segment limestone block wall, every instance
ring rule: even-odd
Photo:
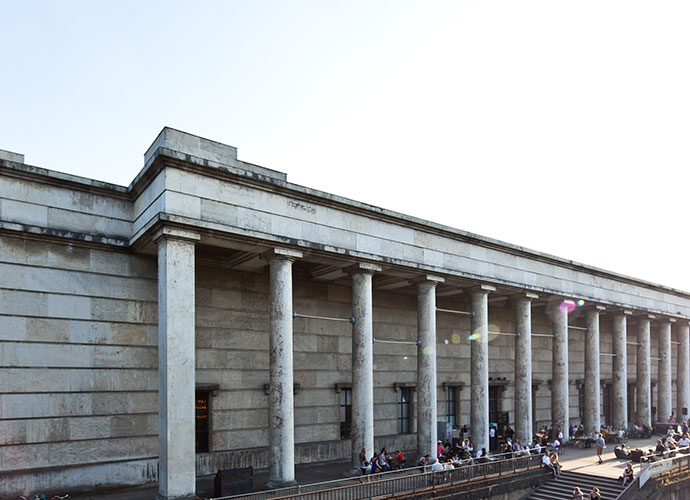
[[[126,188],[84,179],[81,184],[65,183],[64,178],[74,179],[74,177],[34,167],[21,167],[26,170],[50,177],[50,182],[32,180],[28,178],[8,175],[13,170],[5,170],[0,177],[0,221],[5,225],[39,228],[45,233],[58,232],[92,236],[99,240],[122,244],[130,238],[132,229],[132,206]]]
[[[0,491],[11,491],[9,485],[23,485],[26,491],[34,490],[50,470],[62,470],[61,480],[71,485],[107,482],[106,476],[90,474],[78,466],[88,463],[109,468],[120,461],[139,461],[144,465],[135,473],[139,482],[153,472],[143,463],[157,456],[157,363],[156,352],[157,286],[155,260],[122,252],[27,238],[16,238],[2,235],[0,239],[0,466]]]

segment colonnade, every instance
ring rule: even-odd
[[[159,498],[164,500],[193,492],[195,483],[194,421],[194,247],[199,235],[186,231],[163,229],[153,238],[158,246],[159,264]],[[269,487],[279,487],[294,484],[294,451],[292,263],[303,256],[300,251],[276,248],[263,255],[270,265],[269,315],[270,319],[269,430]],[[373,347],[372,274],[382,271],[379,266],[362,262],[346,270],[352,275],[352,304],[354,321],[352,336],[352,464],[354,472],[359,470],[358,452],[364,447],[370,455],[374,448]],[[418,280],[417,454],[436,457],[437,409],[436,350],[436,285],[445,281],[441,276],[426,275]],[[476,449],[489,446],[488,296],[496,289],[489,285],[480,285],[468,290],[472,305],[471,334],[471,409],[470,414],[471,438]],[[513,296],[517,331],[515,337],[515,427],[517,440],[528,441],[532,439],[531,302],[539,297],[531,292]],[[569,308],[557,301],[549,312],[553,322],[552,397],[552,424],[567,429],[569,425],[568,320]],[[600,428],[600,384],[599,317],[604,307],[591,305],[586,311],[584,424],[587,434]],[[615,312],[613,323],[614,372],[612,402],[614,426],[627,426],[627,320],[631,311]],[[637,419],[640,424],[651,425],[650,400],[650,322],[655,317],[648,315],[637,319],[638,355],[637,391],[638,395]],[[659,419],[666,418],[671,414],[671,319],[662,319],[659,328]],[[678,326],[678,414],[690,405],[688,378],[690,359],[689,325],[685,323]]]

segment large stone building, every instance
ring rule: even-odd
[[[0,463],[0,491],[9,496],[50,488],[73,490],[159,482],[160,498],[183,498],[193,492],[195,475],[238,466],[269,467],[272,486],[292,482],[296,463],[354,458],[361,448],[388,447],[433,455],[439,423],[468,424],[475,447],[487,445],[489,423],[512,424],[523,441],[540,425],[584,422],[589,431],[606,422],[617,426],[665,420],[689,407],[688,375],[689,294],[288,183],[285,174],[238,160],[236,148],[165,128],[147,151],[144,168],[128,188],[25,165],[21,155],[0,152]]]

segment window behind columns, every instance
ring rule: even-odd
[[[446,422],[451,423],[453,427],[458,427],[458,403],[459,399],[458,397],[459,387],[447,386],[446,389]]]
[[[610,402],[611,394],[611,384],[606,383],[604,386],[602,391],[603,397],[603,403],[604,423],[610,426],[611,422],[611,400]]]
[[[412,387],[400,387],[398,394],[398,434],[406,434],[411,432],[411,423],[410,419],[411,417]]]
[[[340,390],[340,435],[341,439],[351,439],[352,410],[352,389],[348,388],[344,388]]]
[[[580,423],[584,423],[584,417],[585,397],[585,390],[583,384],[578,384],[578,404]]]
[[[493,424],[498,424],[499,420],[499,395],[501,389],[497,386],[489,386],[489,422]]]
[[[628,383],[627,390],[627,419],[629,423],[636,423],[635,409],[636,407],[636,383]]]
[[[203,390],[198,390],[195,392],[196,400],[195,408],[196,416],[196,453],[206,453],[210,451],[210,424],[210,411],[209,413],[211,393],[212,392]]]

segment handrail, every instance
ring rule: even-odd
[[[508,473],[540,467],[542,455],[538,454],[502,460],[491,460],[484,463],[463,466],[449,470],[437,471],[424,471],[420,473],[409,473],[411,469],[404,469],[400,471],[391,471],[398,473],[397,477],[384,473],[365,476],[358,476],[346,479],[285,488],[233,496],[219,497],[213,500],[229,499],[264,500],[282,500],[298,498],[305,499],[334,500],[360,500],[388,496],[405,492],[413,492],[424,489],[435,489],[439,487],[447,487],[468,482],[477,479],[485,479],[490,476],[500,476]]]
[[[674,450],[671,453],[675,456],[669,457],[659,457],[655,455],[655,461],[647,464],[638,475],[639,480],[639,488],[642,488],[650,478],[656,476],[669,472],[680,472],[686,469],[690,469],[690,447],[685,447]]]

